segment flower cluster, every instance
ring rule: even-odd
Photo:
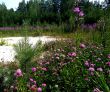
[[[37,92],[35,91],[40,92],[41,92],[46,89],[44,88],[48,85],[44,82],[42,81],[45,79],[42,79],[46,76],[42,75],[46,72],[47,72],[47,68],[43,67],[39,67],[41,66],[37,67],[32,67],[30,72],[26,73],[23,74],[23,73],[21,69],[17,69],[14,74],[15,75],[17,80],[17,84],[21,85],[24,80],[25,81],[28,83],[25,83],[24,87],[27,87],[27,90],[25,91],[29,90],[33,92]],[[16,89],[18,91],[20,91],[18,90],[23,88],[19,88],[21,86],[17,86],[19,87],[16,86],[14,88],[13,84],[10,88],[13,90],[15,90],[15,88],[16,87],[17,87]],[[29,76],[29,80],[27,82],[27,79]],[[21,81],[22,79],[23,81]]]
[[[64,77],[65,80],[63,81],[66,81],[66,77],[67,77],[67,81],[70,80],[69,82],[72,87],[75,85],[72,85],[71,80],[73,80],[72,76],[73,77],[75,77],[71,74],[75,74],[72,72],[76,71],[80,71],[79,72],[75,81],[76,84],[77,85],[79,85],[76,87],[87,87],[87,85],[89,84],[90,87],[92,87],[94,92],[98,92],[99,88],[100,90],[104,90],[102,88],[96,85],[91,85],[94,84],[94,80],[97,83],[99,83],[99,79],[96,79],[103,74],[108,85],[108,80],[110,72],[108,72],[108,71],[110,67],[110,54],[104,54],[104,48],[100,45],[85,43],[84,42],[80,43],[77,47],[70,41],[68,41],[66,45],[61,47],[60,48],[59,44],[57,48],[51,48],[52,51],[48,52],[48,53],[45,58],[44,56],[44,61],[42,62],[44,66],[48,66],[48,68],[49,72],[53,73],[52,75],[58,76],[58,78],[59,79],[63,77]],[[77,8],[76,7],[75,12],[79,12],[79,8]],[[60,74],[62,71],[64,75],[62,77]],[[48,64],[47,64],[43,62],[46,62],[47,60]],[[76,68],[76,70],[72,70],[72,69]],[[53,80],[55,80],[57,79],[57,77],[55,77],[56,79]],[[67,72],[67,76],[66,74]],[[83,82],[83,86],[82,84]],[[87,84],[85,83],[89,83]],[[65,83],[64,85],[66,85]],[[100,83],[99,85],[101,85]],[[80,81],[82,82],[79,82]],[[88,88],[89,90],[89,87]]]
[[[82,24],[81,27],[82,28],[85,30],[93,30],[98,28],[98,24],[96,23],[92,23],[94,24]]]
[[[85,16],[84,15],[84,12],[82,11],[81,10],[79,7],[76,7],[72,10],[81,17]]]

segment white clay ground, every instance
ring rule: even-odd
[[[25,37],[8,37],[6,38],[0,38],[0,40],[3,39],[1,40],[5,40],[6,44],[2,46],[0,46],[0,62],[4,62],[4,63],[8,62],[12,62],[16,59],[15,58],[16,53],[15,53],[13,45],[18,43],[18,42],[24,38]],[[35,45],[39,40],[43,42],[42,43],[53,41],[57,40],[54,38],[53,38],[46,36],[40,36],[38,37],[28,37],[29,41],[30,44]]]

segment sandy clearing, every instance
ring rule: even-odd
[[[7,45],[6,47],[6,45],[0,46],[0,62],[5,62],[3,63],[9,62],[13,62],[15,60],[15,56],[16,54],[14,50],[13,45],[16,44],[24,38],[25,37],[8,37],[4,38],[0,38],[0,41],[2,39],[3,41],[4,39]],[[45,42],[55,41],[56,39],[57,38],[53,38],[48,36],[40,36],[36,37],[28,37],[30,45],[31,43],[33,47],[39,40],[42,41],[43,45]]]

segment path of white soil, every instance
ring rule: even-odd
[[[15,60],[15,57],[16,53],[15,53],[13,45],[16,44],[24,38],[25,37],[6,37],[8,38],[0,38],[0,40],[1,42],[1,39],[4,40],[5,40],[6,44],[2,46],[0,46],[0,62],[2,62],[6,63],[7,62],[11,62]],[[42,43],[53,41],[57,40],[56,39],[48,36],[41,36],[37,37],[28,37],[29,41],[30,44],[35,45],[39,40],[43,42]]]

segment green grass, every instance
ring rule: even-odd
[[[35,30],[31,30],[30,31],[29,26],[24,27],[26,26],[24,26],[21,30],[11,30],[7,31],[9,30],[5,31],[7,30],[0,31],[0,37],[18,37],[23,36],[21,37],[25,36],[23,37],[28,36],[34,36],[32,37],[41,36],[51,36],[61,38],[71,38],[77,43],[81,42],[85,42],[96,43],[101,44],[102,42],[101,32],[94,30],[86,31],[79,29],[75,32],[66,32],[65,26],[61,25],[60,26],[54,25],[48,25],[47,28],[48,29],[46,29],[42,27],[41,29]],[[108,39],[109,38],[105,39],[108,40]]]

